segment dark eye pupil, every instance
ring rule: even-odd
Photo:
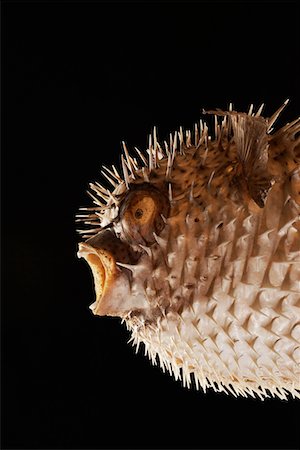
[[[137,209],[135,212],[135,217],[136,219],[140,219],[143,215],[143,210],[141,209]]]

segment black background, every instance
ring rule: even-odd
[[[282,124],[299,116],[299,6],[286,2],[219,3],[79,3],[5,3],[2,10],[3,86],[3,201],[2,404],[2,445],[6,448],[237,448],[299,448],[299,404],[295,401],[236,399],[220,394],[189,391],[169,377],[126,343],[130,336],[118,319],[93,317],[87,306],[93,301],[92,279],[85,262],[76,258],[77,237],[73,220],[77,209],[91,203],[85,192],[89,182],[100,178],[100,164],[119,163],[121,143],[124,138],[130,147],[145,148],[147,135],[155,124],[162,140],[181,125],[189,127],[200,118],[201,108],[226,108],[231,101],[237,109],[246,110],[253,101],[256,106],[266,102],[265,114],[270,115],[288,97],[292,100],[278,124]]]

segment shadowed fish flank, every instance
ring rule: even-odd
[[[145,352],[154,364],[158,364],[186,386],[193,386],[205,392],[208,388],[227,394],[258,397],[300,398],[300,117],[277,130],[272,127],[288,100],[269,118],[261,117],[262,107],[254,113],[252,104],[248,113],[218,110],[203,112],[214,124],[210,132],[204,120],[194,125],[193,132],[180,130],[170,135],[167,141],[159,142],[155,128],[149,139],[148,148],[143,152],[136,148],[129,153],[124,141],[120,172],[114,167],[103,167],[102,174],[113,185],[110,191],[97,182],[89,184],[93,206],[81,209],[77,217],[82,226],[78,255],[86,260],[92,272],[95,289],[95,301],[90,307],[95,315],[119,316],[131,332],[131,342],[138,348],[143,342]]]

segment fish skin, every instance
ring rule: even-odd
[[[124,142],[122,160],[124,180],[114,168],[105,170],[113,185],[113,192],[107,192],[99,183],[91,185],[95,207],[78,218],[89,227],[80,232],[86,240],[79,244],[78,256],[86,259],[94,274],[96,300],[91,308],[96,315],[113,315],[121,317],[132,334],[131,341],[138,348],[141,341],[150,359],[188,386],[245,396],[291,398],[300,396],[300,118],[274,132],[271,128],[286,103],[271,118],[265,119],[260,114],[218,110],[207,113],[215,115],[215,133],[212,138],[202,120],[193,133],[180,131],[170,136],[170,142],[163,147],[158,142],[155,128],[145,155],[136,152],[142,163],[129,154]]]

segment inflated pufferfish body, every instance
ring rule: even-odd
[[[156,131],[150,138],[146,157],[137,149],[137,159],[129,154],[124,143],[122,159],[123,179],[114,166],[102,172],[114,185],[111,193],[99,184],[91,184],[95,206],[79,217],[89,228],[81,232],[87,240],[79,244],[79,256],[87,260],[94,274],[96,301],[91,307],[94,314],[120,316],[131,331],[133,344],[144,343],[147,355],[188,386],[193,381],[196,386],[244,396],[257,394],[261,399],[271,395],[286,399],[288,392],[300,399],[300,118],[275,132],[271,128],[286,103],[269,120],[261,117],[261,108],[255,115],[250,107],[249,113],[215,111],[215,124],[214,139],[209,136],[207,126],[201,120],[194,133],[180,131],[170,136],[170,141],[161,146],[156,139]]]

